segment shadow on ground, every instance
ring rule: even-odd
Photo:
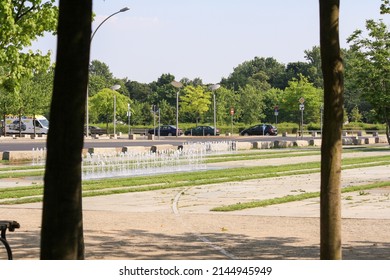
[[[86,259],[93,260],[105,259],[110,260],[120,259],[147,260],[157,259],[162,260],[180,259],[185,260],[230,259],[218,250],[222,248],[237,259],[265,259],[270,260],[319,259],[319,245],[315,244],[308,246],[303,244],[302,240],[294,237],[274,237],[254,239],[245,235],[225,233],[205,233],[201,235],[203,241],[197,236],[191,233],[176,235],[170,235],[139,230],[119,230],[115,231],[85,231],[86,253]],[[362,260],[369,260],[373,259],[390,260],[390,242],[380,243],[368,241],[364,242],[355,242],[351,244],[344,244],[343,253],[343,259]],[[39,231],[22,232],[8,239],[13,250],[14,259],[39,259]],[[0,248],[0,259],[6,259],[5,249]],[[204,242],[205,237],[210,243]]]

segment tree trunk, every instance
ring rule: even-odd
[[[340,51],[339,38],[339,0],[320,0],[320,39],[322,66],[324,81],[324,117],[323,134],[321,152],[321,219],[321,230],[320,255],[321,259],[342,259],[341,242],[341,165],[342,143],[343,105],[343,93],[344,89],[343,80],[343,64]]]
[[[47,157],[44,181],[44,195],[41,240],[41,259],[84,259],[81,182],[81,154],[83,146],[83,132],[88,76],[88,71],[91,29],[92,0],[60,0],[59,5],[58,43],[53,93],[50,115],[50,128],[47,143]]]

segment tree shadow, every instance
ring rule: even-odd
[[[295,237],[267,237],[258,239],[241,234],[233,234],[225,232],[217,233],[204,233],[197,235],[191,233],[171,234],[159,233],[141,230],[125,229],[127,230],[101,231],[90,230],[85,231],[86,259],[93,260],[111,260],[120,259],[143,260],[191,260],[215,260],[230,259],[232,254],[236,259],[247,260],[274,260],[319,259],[319,244],[304,245],[306,241]],[[365,241],[344,245],[343,252],[343,259],[356,260],[390,260],[390,242],[373,242]],[[14,259],[39,259],[39,231],[30,231],[17,234],[9,239],[13,252]],[[5,255],[0,250],[0,259],[7,259]],[[229,255],[223,254],[224,249]]]

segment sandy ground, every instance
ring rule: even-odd
[[[260,179],[202,186],[87,198],[83,199],[86,259],[272,259],[318,259],[320,235],[319,230],[319,198],[271,206],[224,213],[209,211],[213,207],[235,203],[276,197],[304,192],[319,191],[321,177],[317,174],[299,175],[267,179]],[[342,213],[343,259],[390,259],[390,236],[388,232],[390,225],[390,188],[382,188],[368,191],[342,194]],[[17,220],[22,226],[16,232],[8,234],[8,239],[12,246],[15,259],[39,259],[39,240],[41,217],[41,203],[0,207],[1,219]],[[370,168],[343,170],[342,181],[343,186],[362,184],[379,181],[390,181],[390,165]],[[293,158],[235,162],[233,166],[268,165],[320,160],[315,156]],[[362,156],[364,153],[348,154],[349,157]],[[377,154],[365,152],[364,156],[374,156]],[[390,154],[389,150],[380,154]],[[5,253],[0,250],[0,256]]]

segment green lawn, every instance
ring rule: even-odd
[[[320,162],[304,162],[296,164],[285,164],[278,166],[259,166],[251,167],[229,168],[228,172],[224,169],[198,171],[168,174],[164,174],[95,180],[91,180],[83,181],[83,197],[91,196],[108,195],[121,193],[150,191],[170,188],[187,187],[227,182],[234,182],[255,179],[278,177],[292,175],[316,173],[320,171]],[[210,163],[212,162],[261,159],[292,157],[297,157],[311,155],[319,155],[319,149],[298,150],[292,149],[292,150],[258,153],[237,153],[229,155],[221,155],[210,157],[206,160]],[[16,204],[42,201],[43,190],[43,186],[39,185],[25,187],[0,188],[0,204]],[[385,155],[373,158],[369,157],[347,158],[342,161],[343,169],[348,169],[364,167],[387,165],[390,164],[390,156]],[[0,172],[5,170],[8,172],[1,172],[1,178],[20,178],[34,176],[43,176],[43,170],[36,167],[28,166],[24,166],[14,169],[2,166]],[[258,207],[278,203],[283,203],[292,200],[300,200],[320,195],[317,193],[307,193],[283,198],[276,198],[271,201],[257,201],[244,206],[243,204],[227,207],[232,209],[246,207]],[[215,209],[215,211],[230,211],[223,208]]]

